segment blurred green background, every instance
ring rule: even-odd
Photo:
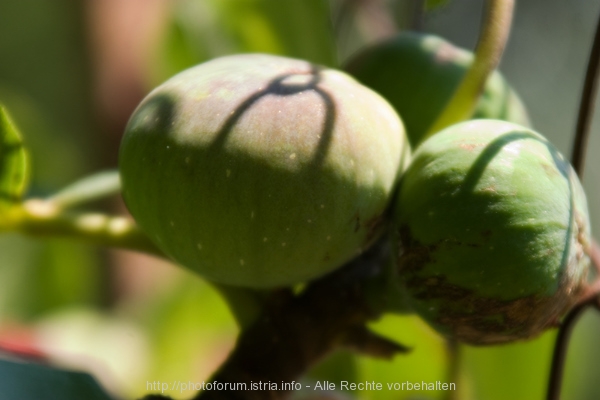
[[[214,57],[239,52],[267,52],[292,56],[335,67],[362,46],[412,24],[416,0],[128,0],[76,1],[0,0],[0,101],[6,105],[24,135],[33,160],[32,196],[44,196],[91,172],[116,167],[119,138],[132,109],[151,88],[179,70]],[[223,301],[205,282],[178,268],[149,257],[118,251],[109,251],[59,239],[39,241],[5,233],[0,239],[0,345],[19,346],[41,352],[56,365],[90,371],[116,396],[132,399],[149,391],[148,382],[200,382],[208,378],[233,346],[237,328]],[[588,54],[600,5],[587,1],[531,0],[517,2],[514,26],[500,69],[527,105],[535,128],[548,137],[564,154],[569,154]],[[461,354],[460,399],[540,399],[544,396],[554,334],[550,333],[526,343],[485,348],[464,347]],[[374,325],[377,330],[414,348],[410,355],[397,357],[392,363],[339,353],[326,361],[305,379],[393,382],[447,381],[447,358],[443,340],[415,317],[388,316]],[[600,398],[600,387],[597,382],[600,363],[600,315],[590,310],[578,324],[569,352],[563,398],[574,400]],[[421,29],[441,35],[460,46],[473,50],[477,39],[483,0],[454,0],[425,14]],[[591,212],[593,232],[600,232],[600,158],[593,155],[600,146],[597,110],[584,181]],[[359,399],[444,399],[445,392],[383,391],[354,393]],[[95,205],[116,212],[125,212],[119,198]],[[189,392],[170,392],[175,398],[189,397]],[[309,398],[307,393],[297,393],[297,398]]]

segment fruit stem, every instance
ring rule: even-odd
[[[344,348],[384,359],[411,351],[407,347],[368,331],[366,324],[380,316],[379,311],[371,308],[366,294],[370,279],[380,279],[373,271],[378,271],[385,252],[377,244],[364,253],[330,274],[311,282],[298,295],[287,289],[273,291],[265,303],[259,318],[240,332],[236,346],[226,360],[209,380],[213,382],[251,386],[252,382],[298,382],[308,369],[336,349]],[[283,400],[289,398],[292,388],[279,385],[276,390],[202,391],[193,400],[253,399]]]
[[[24,202],[14,220],[14,230],[29,236],[40,237],[67,237],[81,239],[96,245],[107,246],[142,252],[160,257],[167,258],[147,237],[132,220],[126,217],[87,212],[67,212],[62,210],[52,202],[39,199],[32,199]]]
[[[597,92],[598,81],[598,77],[600,70],[600,18],[597,23],[596,30],[591,52],[589,57],[584,85],[581,97],[579,111],[571,160],[573,167],[581,179],[583,173],[585,160],[585,152],[587,145]]]
[[[497,66],[500,60],[510,32],[514,4],[514,0],[488,0],[484,13],[484,20],[473,62],[449,102],[433,124],[422,140],[424,140],[439,131],[458,122],[468,119],[472,114],[487,79]]]

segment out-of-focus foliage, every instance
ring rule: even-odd
[[[19,127],[31,152],[32,164],[32,178],[35,192],[45,192],[85,174],[93,168],[89,151],[95,145],[92,140],[95,129],[93,122],[90,94],[90,71],[85,39],[83,14],[84,6],[82,2],[74,3],[64,0],[40,3],[34,0],[27,0],[16,2],[4,0],[0,2],[0,50],[2,62],[0,66],[0,100],[9,111],[15,124]]]
[[[218,56],[243,52],[261,52],[305,59],[318,64],[333,66],[337,65],[333,32],[331,27],[328,0],[288,0],[284,1],[262,0],[182,0],[175,3],[172,17],[167,25],[162,50],[158,54],[157,68],[155,72],[157,83],[188,67]]]
[[[425,5],[425,9],[428,11],[430,11],[443,6],[445,5],[450,1],[448,0],[426,0]]]
[[[89,92],[90,77],[84,31],[83,3],[73,3],[67,0],[40,3],[34,0],[17,1],[0,1],[0,69],[0,102],[4,104],[14,123],[20,130],[31,158],[31,187],[28,194],[45,194],[94,169],[97,162],[88,151],[94,144],[95,123],[93,119]],[[99,304],[104,290],[96,249],[60,240],[36,241],[12,235],[1,235],[0,240],[0,324],[7,319],[27,319],[69,304]]]

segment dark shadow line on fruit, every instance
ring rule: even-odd
[[[526,139],[531,139],[539,141],[547,146],[547,142],[531,132],[525,131],[514,131],[503,135],[502,135],[490,142],[477,158],[466,175],[461,188],[461,193],[467,193],[472,192],[491,161],[496,157],[503,147],[515,141]]]
[[[327,150],[331,142],[335,119],[335,106],[331,96],[324,90],[315,86],[314,91],[319,94],[325,104],[326,111],[325,112],[325,116],[321,133],[321,137],[312,162],[313,165],[318,166],[322,165],[324,159],[327,153]]]
[[[561,265],[566,267],[560,271],[561,275],[560,280],[568,279],[569,259],[568,259],[571,252],[571,238],[573,234],[573,230],[578,221],[575,214],[577,210],[575,206],[575,194],[573,186],[573,180],[577,178],[575,172],[568,161],[564,159],[562,155],[551,146],[546,143],[553,160],[554,164],[560,173],[565,179],[568,185],[569,191],[569,214],[568,227],[565,236],[564,243],[566,243],[561,260]]]
[[[331,141],[335,119],[335,106],[332,97],[324,90],[317,86],[321,80],[320,67],[313,65],[309,73],[312,77],[309,82],[301,84],[286,84],[284,80],[299,74],[284,74],[277,77],[273,78],[265,88],[253,94],[243,101],[227,119],[219,130],[215,139],[211,145],[211,149],[222,148],[233,128],[242,116],[258,101],[262,98],[269,95],[278,96],[289,96],[312,90],[319,95],[323,101],[325,106],[325,116],[318,146],[314,158],[310,164],[313,168],[320,166],[324,159]]]
[[[133,114],[133,118],[129,122],[128,126],[135,126],[147,132],[152,132],[164,134],[171,130],[175,115],[175,100],[171,96],[164,94],[159,94],[142,103],[138,111]]]
[[[565,279],[568,260],[571,248],[571,243],[570,239],[573,229],[575,207],[573,197],[574,197],[571,179],[569,179],[569,165],[549,143],[549,142],[533,134],[526,131],[514,131],[501,136],[489,143],[475,161],[465,177],[461,191],[464,194],[472,192],[488,165],[492,160],[501,150],[505,146],[514,141],[525,139],[532,139],[538,141],[546,146],[553,160],[555,167],[565,179],[569,187],[569,216],[565,239],[566,246],[563,250],[563,256],[561,260],[561,264],[564,268],[560,270],[561,280]]]
[[[569,186],[569,215],[568,228],[567,228],[564,240],[565,246],[561,260],[561,265],[566,267],[560,271],[560,279],[561,283],[566,279],[568,279],[568,269],[572,266],[568,265],[569,261],[569,256],[571,252],[571,242],[570,238],[572,237],[574,225],[577,223],[577,219],[575,216],[576,209],[575,206],[574,194],[572,180],[566,178]]]

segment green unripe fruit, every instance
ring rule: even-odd
[[[293,284],[323,275],[360,253],[382,233],[382,218],[399,173],[407,161],[409,148],[401,121],[391,106],[380,96],[342,72],[316,66],[304,61],[268,55],[246,54],[219,58],[186,70],[159,86],[146,97],[134,113],[127,127],[120,150],[120,167],[124,199],[134,218],[160,249],[177,262],[216,282],[253,287],[269,287]]]
[[[394,206],[393,237],[399,279],[406,291],[406,297],[413,309],[442,333],[462,341],[474,344],[492,344],[534,337],[555,324],[577,300],[585,285],[589,266],[590,226],[585,195],[575,172],[559,152],[543,136],[516,124],[493,120],[473,120],[452,126],[436,134],[424,142],[415,153],[411,165],[404,174]]]
[[[433,35],[413,32],[403,32],[396,36],[366,48],[350,59],[345,69],[361,82],[384,96],[394,107],[402,118],[412,147],[416,147],[444,109],[472,62],[474,56],[471,52],[457,47],[444,39]],[[487,118],[504,120],[528,126],[529,120],[524,105],[497,70],[488,79],[473,115],[473,119]]]

